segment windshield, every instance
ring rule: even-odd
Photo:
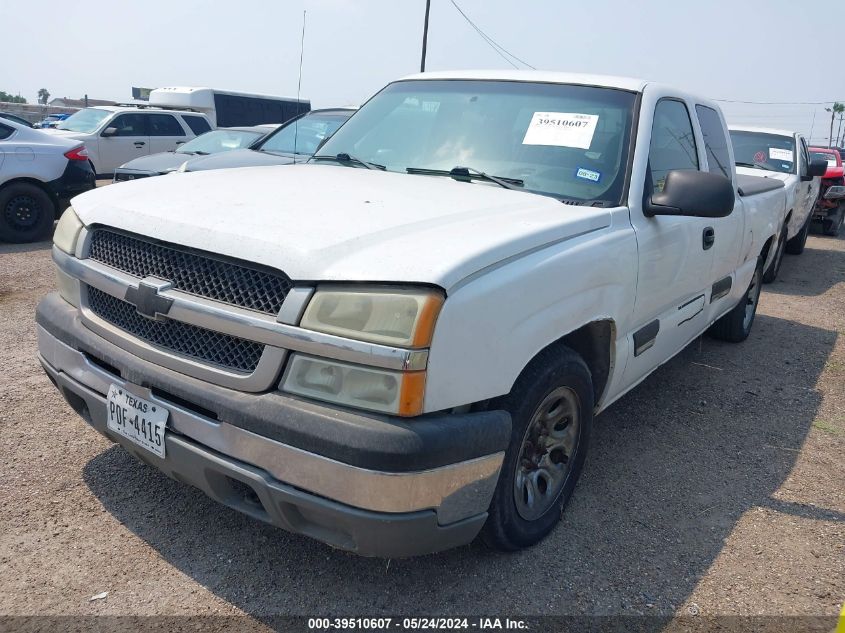
[[[189,154],[211,154],[248,147],[263,134],[259,132],[255,132],[235,130],[217,129],[201,135],[179,147],[175,152]]]
[[[97,129],[103,120],[110,115],[109,111],[92,108],[85,108],[73,114],[59,124],[56,129],[67,130],[84,133],[90,133]]]
[[[622,196],[635,98],[635,94],[615,89],[570,85],[500,81],[450,80],[412,80],[393,83],[376,95],[320,149],[319,156],[346,154],[397,172],[428,170],[449,171],[458,166],[521,182],[516,188],[567,199],[618,204]]]
[[[276,153],[311,155],[323,140],[331,135],[351,116],[352,112],[327,114],[317,113],[310,113],[286,125],[271,136],[257,148],[261,151]]]
[[[784,173],[796,173],[795,154],[795,142],[793,137],[764,133],[731,130],[730,134],[733,147],[736,166],[750,167]]]

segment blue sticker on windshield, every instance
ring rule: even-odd
[[[597,171],[591,170],[584,168],[578,168],[575,174],[577,178],[583,179],[598,183],[601,178],[601,173]]]

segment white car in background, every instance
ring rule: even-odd
[[[75,113],[47,133],[84,142],[91,165],[98,177],[112,175],[119,166],[141,156],[174,150],[182,144],[212,129],[206,114],[155,108],[142,108],[127,106],[100,106],[95,108],[85,108]]]
[[[60,138],[7,119],[0,119],[0,241],[15,242],[28,242],[47,237],[57,216],[68,206],[70,198],[95,187],[94,175],[84,145],[78,140]]]
[[[784,252],[797,255],[803,252],[811,222],[812,210],[819,193],[820,175],[825,172],[820,165],[812,166],[807,143],[802,135],[793,131],[755,127],[729,126],[737,173],[743,175],[761,176],[784,181],[787,199],[787,211],[786,230],[782,232],[775,258],[766,273],[764,281],[771,281],[776,277]]]

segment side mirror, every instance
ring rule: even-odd
[[[806,181],[812,180],[815,177],[823,177],[827,170],[828,165],[825,160],[811,160],[808,166],[806,175],[802,175],[801,180]]]
[[[117,130],[118,131],[116,127],[110,126],[112,127],[107,127],[101,134],[102,137],[109,137],[114,136],[117,134]]]
[[[652,194],[644,203],[644,214],[648,217],[659,215],[689,216],[718,218],[728,216],[733,210],[735,199],[735,193],[732,181],[721,175],[693,170],[675,170],[668,172],[662,192]]]

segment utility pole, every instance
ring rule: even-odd
[[[427,47],[427,39],[429,22],[430,6],[431,0],[426,0],[426,4],[423,34],[420,72],[425,72],[425,68]]]

